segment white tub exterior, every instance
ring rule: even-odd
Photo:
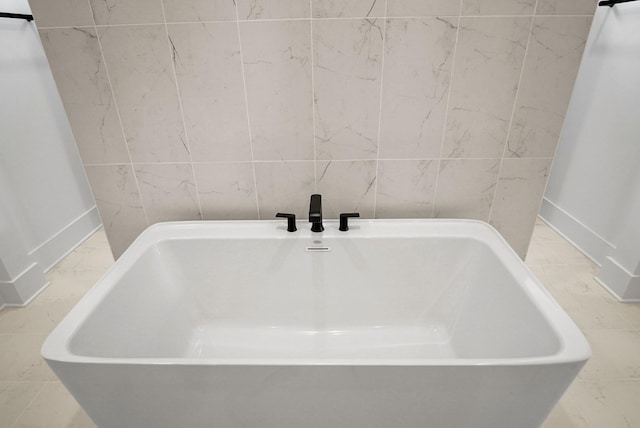
[[[50,366],[100,428],[121,427],[258,427],[263,428],[364,427],[539,427],[591,354],[584,336],[493,228],[482,222],[463,220],[359,220],[346,232],[339,232],[336,222],[326,220],[324,233],[311,233],[305,221],[298,221],[298,232],[287,233],[284,222],[260,221],[163,223],[147,229],[50,335],[41,350]]]

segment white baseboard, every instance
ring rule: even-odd
[[[595,279],[601,286],[621,302],[640,302],[640,277],[629,272],[616,261],[611,255],[615,256],[615,245],[607,241],[566,211],[544,198],[541,206],[540,217],[555,230],[572,243],[600,267]]]
[[[640,276],[634,275],[619,264],[611,257],[607,256],[595,278],[603,287],[619,300],[623,302],[640,302]]]
[[[602,264],[608,254],[616,247],[573,216],[547,199],[543,197],[539,215],[543,220],[580,250],[582,252],[599,266]]]
[[[96,207],[94,206],[71,222],[44,242],[29,252],[28,256],[32,263],[21,273],[17,277],[4,281],[0,281],[0,310],[5,307],[20,307],[25,306],[47,287],[48,281],[44,274],[89,237],[101,226],[101,221]]]
[[[48,285],[48,281],[41,266],[37,263],[33,263],[15,278],[9,281],[0,281],[0,290],[1,300],[5,306],[23,306],[27,304],[44,289]]]
[[[58,232],[34,249],[30,251],[29,255],[41,265],[46,273],[50,269],[96,231],[101,225],[101,221],[96,206],[79,216]]]

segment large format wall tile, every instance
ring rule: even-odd
[[[167,22],[192,22],[215,21],[232,21],[236,20],[236,8],[234,0],[163,0],[165,14]]]
[[[525,256],[544,191],[549,169],[551,164],[551,159],[504,159],[498,180],[495,198],[489,221],[499,231],[522,258]]]
[[[510,133],[506,156],[519,157],[553,157],[573,87],[591,23],[591,17],[539,17],[535,18],[530,42]]]
[[[180,162],[189,160],[189,154],[180,111],[174,75],[170,61],[169,46],[164,25],[148,25],[146,26],[131,26],[99,27],[99,34],[130,152],[133,163],[146,162]]]
[[[155,23],[160,23],[164,22],[163,10],[161,0],[89,0],[92,8],[95,21],[97,25],[128,24]]]
[[[315,192],[314,161],[302,161],[300,162],[256,162],[254,166],[256,177],[260,218],[265,220],[274,219],[276,212],[295,213],[299,219],[308,219],[309,199],[311,194]]]
[[[324,219],[338,218],[340,213],[351,212],[359,212],[361,217],[368,218],[373,218],[374,210],[376,173],[376,161],[318,161],[316,166],[317,180],[317,192],[324,195],[322,207]]]
[[[537,14],[542,15],[586,15],[593,16],[598,0],[538,0]]]
[[[358,18],[371,17],[383,17],[385,13],[385,1],[379,0],[313,0],[313,18],[343,18],[354,17]]]
[[[74,28],[46,29],[39,32],[70,123],[80,155],[84,164],[120,163],[129,163],[129,156],[104,66],[97,37],[93,27],[78,27]]]
[[[135,172],[140,189],[141,195],[150,224],[158,222],[174,220],[201,220],[199,203],[191,164],[145,164],[143,165],[135,165]]]
[[[374,19],[361,20],[330,20],[314,21],[313,35],[314,39],[314,71],[316,114],[316,154],[318,159],[374,159],[377,154],[381,71],[383,36],[383,21]]]
[[[240,23],[240,30],[254,154],[254,160],[313,160],[313,136],[312,115],[310,21],[259,21]]]
[[[274,19],[310,18],[310,0],[237,0],[238,4],[238,19],[243,20]]]
[[[488,221],[495,190],[500,164],[500,159],[442,159],[440,165],[436,198],[435,217],[444,218],[467,218]]]
[[[258,218],[257,203],[255,191],[253,168],[252,164],[247,162],[243,163],[232,163],[200,164],[194,164],[194,169],[204,220],[249,220]]]
[[[185,219],[271,219],[279,210],[307,218],[310,193],[323,192],[326,218],[334,217],[343,211],[360,211],[364,217],[448,217],[490,219],[522,256],[549,166],[583,48],[596,0],[55,0],[31,0],[37,23],[46,30],[40,31],[85,165],[117,257],[150,221]]]
[[[251,160],[251,150],[242,75],[242,68],[237,28],[237,23],[204,23],[202,24],[177,24],[168,26],[169,35],[183,109],[191,156],[193,162],[214,161],[232,161]]]
[[[462,15],[529,15],[533,14],[537,0],[463,0],[462,5]]]
[[[432,216],[434,196],[438,165],[438,160],[380,160],[378,166],[376,204],[376,218],[423,218]]]
[[[49,0],[29,0],[29,4],[34,15],[36,23],[39,28],[50,27],[83,26],[92,26],[94,23],[90,6],[87,0],[59,0],[55,1]]]
[[[428,16],[457,16],[460,12],[460,2],[456,0],[387,0],[387,16],[405,17]]]
[[[108,236],[110,245],[115,258],[119,256],[147,226],[147,222],[144,210],[131,165],[94,165],[84,166],[106,232]]]
[[[448,91],[450,83],[457,19],[427,18],[411,18],[409,19],[388,19],[386,29],[387,38],[385,44],[384,79],[383,85],[380,144],[379,158],[438,158],[440,154]]]
[[[500,158],[503,152],[529,34],[531,18],[462,18],[460,24],[460,28],[453,75],[450,100],[442,156],[457,158]]]

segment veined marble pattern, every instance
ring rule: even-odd
[[[463,0],[462,5],[462,15],[529,15],[533,14],[536,4],[536,0]]]
[[[277,211],[292,211],[305,219],[311,192],[322,191],[330,217],[344,210],[359,210],[365,216],[392,217],[467,217],[493,220],[521,255],[528,236],[530,217],[546,175],[534,167],[552,156],[582,52],[596,0],[98,0],[30,0],[82,158],[102,199],[98,204],[117,256],[150,221],[189,218],[272,218]],[[525,184],[507,177],[511,164],[508,159],[533,161],[522,164],[528,178]],[[139,202],[126,205],[132,224],[121,221],[119,208],[126,193]],[[508,210],[525,212],[517,221],[506,214]],[[496,177],[504,156],[503,177]]]
[[[55,1],[49,0],[29,0],[28,2],[35,17],[36,24],[40,28],[46,27],[81,26],[92,26],[94,23],[90,6],[87,0],[59,0]]]
[[[435,202],[435,217],[442,218],[467,218],[488,221],[492,202],[494,197],[500,164],[500,159],[441,159],[438,177],[438,185]]]
[[[13,382],[18,381],[22,382],[43,381],[51,380],[55,376],[44,360],[40,356],[39,351],[48,334],[15,335],[11,334],[0,334],[0,341],[3,351],[0,355],[0,379]]]
[[[383,17],[385,13],[385,0],[312,0],[313,18],[343,18],[354,17],[358,18],[373,17]]]
[[[242,20],[277,19],[306,18],[310,18],[310,0],[237,0],[238,18]]]
[[[449,92],[452,63],[457,26],[457,19],[429,18],[417,18],[401,19],[387,19],[386,34],[383,92],[382,90],[380,145],[379,156],[384,159],[395,158],[438,158],[440,154],[447,100]]]
[[[313,130],[311,68],[310,21],[261,21],[240,23],[240,29],[246,87],[248,100],[254,156],[254,160],[312,160],[314,156],[313,149]]]
[[[297,162],[258,162],[254,163],[256,178],[260,219],[266,220],[275,218],[276,212],[295,213],[298,219],[307,219],[308,215],[310,195],[315,193],[314,161],[299,161]]]
[[[598,1],[594,0],[538,0],[537,14],[542,15],[586,15],[593,16]]]
[[[253,168],[251,162],[237,163],[194,164],[195,177],[198,184],[198,192],[202,207],[203,220],[245,220],[258,219],[258,215],[254,182]]]
[[[338,219],[340,213],[351,212],[359,212],[362,218],[373,218],[376,181],[376,161],[339,161],[318,161],[316,165],[317,177],[317,192],[323,195],[322,207],[324,219]]]
[[[236,5],[234,0],[162,0],[164,5],[164,9],[167,22],[191,22],[214,21],[236,21]]]
[[[164,19],[161,0],[89,0],[92,8],[95,21],[97,25],[126,24],[155,23],[163,23]]]
[[[375,218],[426,218],[431,217],[433,209],[433,201],[435,192],[438,164],[438,160],[380,160],[378,166],[376,204]]]
[[[140,233],[148,226],[142,202],[136,183],[133,170],[130,164],[125,165],[85,165],[85,170],[106,232],[109,237],[109,242],[114,257],[118,258]]]
[[[174,75],[172,70],[169,46],[164,25],[148,25],[144,26],[123,26],[99,27],[98,31],[125,133],[133,162],[174,162],[189,161],[189,151],[180,110]]]
[[[525,53],[532,18],[521,18],[461,18],[456,55],[442,156],[446,158],[498,158],[502,156]]]
[[[591,23],[591,17],[535,17],[528,52],[510,132],[506,156],[517,157],[553,157],[557,144],[567,108]]]
[[[135,173],[138,181],[141,195],[150,224],[158,222],[173,220],[201,220],[198,198],[191,164],[144,164],[135,166]]]
[[[528,247],[535,220],[538,214],[540,200],[542,199],[552,159],[504,159],[498,179],[496,193],[489,221],[505,238],[523,259]]]
[[[15,381],[0,381],[0,413],[4,422],[9,426],[21,415],[23,411],[32,401],[38,395],[42,388],[41,384],[33,382]],[[24,359],[17,353],[12,355],[18,359]],[[3,347],[7,341],[3,340]]]
[[[102,59],[97,36],[93,27],[76,27],[72,28],[46,29],[39,32],[45,50],[69,120],[82,161],[86,164],[121,163],[129,162],[129,157],[121,126]]]
[[[196,162],[217,161],[251,161],[251,149],[242,75],[242,67],[237,27],[236,23],[224,23],[178,24],[168,26],[169,36],[181,98],[192,161]]]
[[[313,26],[314,48],[314,66],[316,130],[316,157],[323,160],[334,159],[373,159],[377,156],[383,33],[383,19],[363,19],[361,20],[332,20],[314,21]]]
[[[456,0],[387,0],[387,16],[392,17],[413,17],[436,16],[458,16],[460,13],[460,2]]]

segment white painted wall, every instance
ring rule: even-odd
[[[0,307],[4,304],[22,305],[47,284],[43,273],[99,226],[100,222],[63,107],[34,24],[23,20],[0,18],[0,263]],[[27,0],[0,0],[0,11],[31,14]]]
[[[602,267],[597,278],[618,297],[624,300],[640,299],[640,161],[640,3],[631,2],[610,7],[599,7],[596,12],[551,172],[541,211],[542,218],[572,241]]]

